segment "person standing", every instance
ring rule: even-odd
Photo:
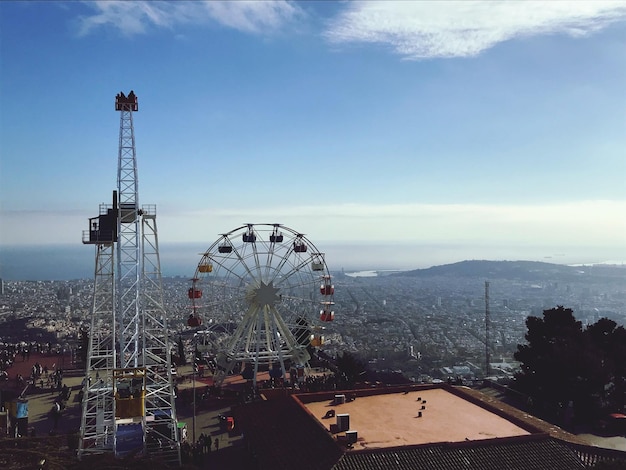
[[[53,423],[53,431],[56,431],[60,420],[61,412],[61,407],[59,402],[55,401],[52,408],[51,412]]]
[[[203,443],[202,443],[205,453],[209,454],[211,451],[211,439],[210,435],[205,435]]]

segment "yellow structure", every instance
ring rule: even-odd
[[[115,388],[114,387],[115,403],[115,417],[118,419],[124,419],[141,417],[145,416],[145,408],[146,368],[126,368],[124,369],[115,369],[113,372]]]

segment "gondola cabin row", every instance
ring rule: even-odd
[[[187,323],[189,327],[197,327],[201,326],[202,322],[201,318],[200,318],[196,316],[192,313],[193,314],[190,314],[188,318]]]
[[[324,276],[323,279],[322,283],[320,287],[320,292],[322,295],[329,296],[334,294],[334,285],[332,285],[330,276]]]
[[[334,311],[330,311],[322,310],[320,313],[320,321],[325,322],[330,322],[334,320]]]
[[[324,343],[324,336],[316,334],[312,334],[310,340],[310,345],[314,347],[319,347],[323,345]]]
[[[307,245],[301,240],[295,240],[293,244],[294,252],[299,253],[303,253],[307,251]]]
[[[199,272],[204,273],[210,273],[213,271],[213,267],[212,264],[208,263],[203,263],[198,266],[198,268]]]
[[[320,321],[325,322],[330,322],[334,320],[334,311],[332,311],[332,307],[334,306],[334,302],[322,302],[322,309],[320,312]]]
[[[324,263],[324,258],[322,253],[313,253],[312,256],[312,262],[311,267],[313,271],[324,271],[325,266]]]
[[[198,299],[202,297],[202,290],[197,288],[192,288],[189,288],[188,293],[189,298],[192,299]]]

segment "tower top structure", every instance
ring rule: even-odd
[[[129,111],[138,112],[138,101],[136,96],[133,90],[131,90],[127,97],[122,91],[116,95],[115,110],[118,111]]]

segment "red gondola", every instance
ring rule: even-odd
[[[202,297],[202,291],[201,289],[193,288],[189,288],[188,293],[189,298],[192,299],[198,299]]]
[[[202,321],[199,317],[194,316],[194,314],[190,314],[187,321],[188,326],[193,327],[198,327],[201,325]]]
[[[334,320],[334,311],[332,311],[333,305],[334,307],[334,302],[330,301],[324,301],[320,303],[322,304],[322,309],[320,312],[320,321],[325,322],[329,322]]]
[[[330,276],[324,276],[322,285],[320,287],[320,291],[322,295],[327,295],[325,296],[333,295],[334,293],[334,285],[331,284],[331,280]]]
[[[320,313],[320,321],[325,322],[330,322],[334,320],[334,311],[325,310],[321,310]]]
[[[332,285],[323,285],[320,287],[320,291],[322,295],[333,295],[334,293],[334,286]]]

